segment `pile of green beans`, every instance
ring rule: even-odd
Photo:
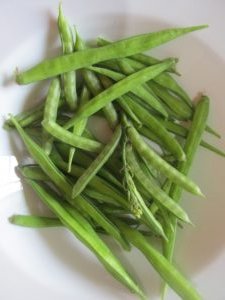
[[[5,129],[16,129],[35,164],[18,165],[19,173],[34,190],[43,202],[53,213],[54,217],[15,214],[8,220],[13,224],[26,227],[45,228],[63,226],[69,230],[85,245],[91,250],[108,272],[141,299],[147,299],[145,293],[135,280],[135,276],[129,274],[126,268],[102,239],[103,234],[109,236],[126,251],[130,251],[133,246],[140,250],[165,282],[161,298],[165,300],[167,284],[183,299],[190,300],[200,300],[201,296],[192,285],[176,268],[173,263],[173,253],[178,222],[184,225],[191,224],[190,218],[180,204],[183,189],[197,196],[204,196],[199,186],[187,175],[200,145],[221,156],[225,156],[224,152],[202,138],[206,132],[220,138],[219,134],[207,124],[209,109],[209,98],[202,94],[197,103],[193,103],[189,95],[176,80],[175,76],[179,74],[176,69],[177,58],[167,58],[160,60],[143,52],[151,49],[191,32],[208,27],[204,25],[184,28],[167,29],[162,31],[139,35],[112,42],[97,37],[95,48],[89,47],[65,17],[60,3],[57,23],[61,41],[62,55],[42,62],[28,70],[17,74],[16,80],[20,85],[51,78],[49,89],[45,98],[40,104],[30,110],[8,118],[5,123]],[[109,131],[107,143],[92,127],[89,121],[94,116],[105,120]],[[156,240],[162,247],[155,248],[152,244]]]

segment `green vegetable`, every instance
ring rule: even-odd
[[[157,169],[164,174],[169,178],[175,183],[181,186],[191,193],[201,196],[203,195],[201,191],[197,185],[192,181],[185,176],[170,165],[165,161],[150,148],[141,137],[133,126],[129,122],[125,121],[126,130],[129,138],[132,144],[139,154],[141,156],[143,156],[146,160],[148,162]]]
[[[63,14],[62,8],[62,4],[59,5],[58,24],[59,34],[60,34],[63,51],[63,54],[69,54],[74,52],[74,41],[72,31],[70,26],[68,22]],[[74,71],[70,71],[61,75],[64,87],[65,98],[67,103],[71,110],[75,109],[77,105],[77,101],[76,82],[76,74]]]
[[[121,134],[121,128],[119,125],[115,130],[115,132],[110,142],[105,146],[101,152],[85,171],[78,179],[73,187],[72,193],[72,197],[75,198],[83,191],[89,182],[93,177],[105,163],[109,158],[115,150],[120,140]]]
[[[209,99],[205,96],[195,105],[181,85],[175,79],[170,73],[180,75],[176,70],[177,58],[165,58],[160,60],[143,53],[190,32],[208,27],[206,25],[183,28],[168,29],[156,32],[139,35],[112,42],[99,38],[96,47],[87,46],[75,29],[71,28],[59,4],[58,29],[61,41],[62,55],[42,62],[28,70],[17,74],[16,79],[20,85],[51,78],[50,86],[45,101],[33,108],[8,119],[3,127],[16,129],[24,143],[30,157],[35,163],[24,165],[19,161],[18,170],[44,203],[55,214],[53,218],[30,215],[14,215],[8,219],[12,224],[33,228],[63,226],[68,229],[85,245],[89,248],[109,273],[139,297],[146,300],[142,290],[98,234],[105,234],[125,250],[131,250],[131,245],[139,249],[164,281],[162,300],[166,297],[167,284],[184,300],[198,300],[202,298],[191,284],[172,264],[173,251],[175,243],[177,225],[182,227],[191,222],[188,215],[179,203],[183,189],[199,196],[203,195],[198,185],[187,176],[197,150],[200,145],[224,157],[224,152],[209,144],[202,137],[204,130],[218,137],[218,133],[206,123],[209,110]],[[109,131],[104,137],[93,122],[94,118],[105,125]],[[153,239],[157,239],[157,251],[151,244]]]
[[[29,180],[28,182],[39,196],[44,203],[50,208],[67,228],[83,243],[95,254],[98,259],[109,272],[118,280],[126,286],[133,292],[140,296],[142,298],[144,298],[143,292],[141,290],[127,272],[119,261],[114,255],[111,251],[96,233],[88,222],[78,211],[73,208],[73,216],[61,205],[59,200],[54,196],[47,192],[47,190],[37,183],[33,181]]]
[[[170,59],[158,65],[148,67],[145,69],[130,75],[115,84],[96,96],[91,101],[86,104],[79,110],[76,115],[69,120],[63,127],[67,129],[76,124],[80,120],[85,117],[89,117],[104,107],[104,106],[128,92],[134,87],[132,86],[140,85],[145,82],[153,78],[164,71],[169,67],[174,64],[174,59]]]
[[[187,174],[191,166],[196,152],[200,143],[203,133],[205,129],[208,115],[209,111],[209,97],[203,96],[197,105],[195,111],[192,123],[184,146],[184,150],[187,158],[186,161],[178,164],[177,169],[183,174]],[[166,258],[170,261],[172,261],[173,251],[175,243],[176,235],[176,219],[173,219],[173,230],[168,230],[167,234],[168,236],[168,242],[164,243],[164,254]],[[169,194],[173,198],[175,202],[179,202],[182,192],[182,188],[176,185],[172,185]]]
[[[106,46],[100,48],[88,49],[63,56],[61,56],[45,61],[22,73],[17,74],[16,79],[19,84],[26,84],[40,80],[46,79],[66,72],[72,71],[95,64],[102,61],[111,59],[124,57],[136,54],[156,47],[181,36],[188,33],[208,27],[207,25],[199,25],[201,26],[196,26],[184,28],[167,29],[160,32],[155,32],[132,37],[118,41]]]
[[[14,215],[9,218],[10,223],[21,226],[28,227],[38,228],[53,227],[62,226],[62,224],[60,220],[58,218],[33,216],[25,215]]]

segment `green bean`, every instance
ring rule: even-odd
[[[172,76],[171,76],[167,73],[163,73],[161,74],[155,78],[154,79],[155,82],[164,87],[170,90],[182,98],[185,102],[185,103],[191,107],[192,107],[192,102],[189,96],[188,95],[178,83],[174,80]]]
[[[163,190],[148,177],[147,177],[143,171],[140,167],[134,154],[130,145],[127,145],[126,150],[128,163],[133,174],[137,179],[139,182],[149,193],[157,202],[168,210],[178,218],[188,223],[190,222],[190,221],[187,215],[181,207],[175,203],[174,202]]]
[[[83,191],[89,182],[97,173],[109,158],[115,150],[120,140],[121,134],[121,128],[122,127],[118,126],[115,131],[111,139],[111,141],[107,144],[96,158],[85,171],[79,179],[78,179],[73,187],[72,193],[72,197],[75,198]]]
[[[142,86],[137,86],[139,87],[135,88],[136,94],[138,96],[151,106],[151,107],[165,117],[168,117],[167,111],[164,108],[159,101],[154,95],[145,82]],[[121,60],[117,60],[122,72],[126,75],[129,75],[135,73],[135,69],[131,67],[129,63],[125,60],[127,59],[119,59]]]
[[[161,74],[152,80],[157,83],[161,86],[166,88],[170,90],[177,95],[180,96],[182,100],[191,107],[192,107],[192,102],[190,98],[186,92],[183,89],[176,81],[174,78],[167,73],[163,73]],[[138,71],[146,67],[146,65],[138,61],[128,58],[126,58],[127,62],[137,71]],[[172,66],[166,71],[170,71],[173,67],[173,69],[176,67]],[[175,59],[175,62],[177,62],[177,59]]]
[[[151,141],[155,143],[160,147],[162,148],[165,147],[163,143],[163,141],[162,141],[158,138],[156,134],[155,134],[151,131],[145,126],[139,127],[135,125],[136,130],[143,136],[145,137]],[[173,157],[174,159],[174,156]]]
[[[132,177],[130,173],[130,169],[133,168],[129,165],[130,161],[127,161],[126,152],[126,142],[124,143],[123,152],[124,174],[124,178],[127,189],[128,201],[130,203],[131,211],[138,219],[142,216],[143,216],[143,220],[146,225],[154,232],[160,236],[161,236],[166,239],[163,229],[160,223],[159,223],[151,212],[146,205],[146,204],[138,190],[135,185]]]
[[[103,91],[103,89],[101,84],[95,73],[91,71],[86,69],[82,69],[81,71],[87,86],[91,92],[94,96],[98,95],[99,93]],[[108,103],[104,108],[103,106],[103,112],[111,128],[114,128],[118,122],[118,117],[115,109],[114,108],[112,103]],[[76,34],[76,47],[78,51],[82,51],[86,49],[86,47],[83,41],[79,35],[77,31]]]
[[[199,145],[206,126],[206,123],[209,111],[209,98],[203,95],[201,99],[197,104],[189,132],[184,146],[184,150],[186,154],[187,158],[186,162],[179,163],[177,168],[183,175],[188,173]],[[173,226],[174,230],[173,231],[168,228],[168,242],[164,243],[163,248],[163,252],[166,258],[170,261],[172,261],[173,253],[176,237],[176,225],[177,223],[175,219],[173,219]],[[182,193],[182,189],[176,185],[172,185],[169,195],[173,198],[175,202],[179,202]],[[165,296],[165,291],[163,293]],[[163,288],[166,289],[166,287]]]
[[[173,111],[178,119],[184,120],[188,120],[191,119],[192,115],[192,110],[188,104],[187,106],[187,104],[176,97],[169,93],[167,89],[163,87],[152,81],[148,83],[151,88],[152,88],[154,93]]]
[[[108,215],[110,216],[108,217],[113,216],[115,216],[128,215],[129,211],[127,209],[127,211],[121,207],[115,207],[114,205],[106,204],[102,204],[100,208]],[[133,218],[132,220],[136,223],[138,222],[139,223],[140,221],[136,219],[135,219],[131,216],[130,215],[128,216],[130,219]]]
[[[69,54],[74,52],[74,41],[73,36],[70,25],[63,14],[62,8],[62,4],[60,3],[59,7],[58,22],[58,27],[62,45],[63,50],[63,54]],[[63,81],[64,87],[65,99],[67,103],[71,110],[75,110],[77,103],[76,81],[76,74],[74,71],[70,71],[61,75]]]
[[[177,167],[183,174],[187,174],[192,164],[194,157],[196,151],[201,141],[201,137],[205,128],[209,110],[209,98],[205,96],[203,96],[197,105],[192,123],[184,146],[184,150],[187,156],[187,161],[182,163],[178,163],[178,167]],[[173,185],[171,193],[173,193],[173,190],[179,190],[179,193],[183,190]]]
[[[209,150],[220,156],[225,157],[225,152],[220,150],[220,149],[217,148],[212,145],[211,145],[203,140],[201,140],[200,145],[207,149],[208,150]]]
[[[12,224],[21,226],[25,227],[38,228],[55,227],[62,226],[62,225],[61,221],[57,218],[49,217],[44,217],[29,215],[13,215],[9,218],[9,222]]]
[[[82,137],[78,135],[74,135],[74,134],[55,123],[44,120],[42,124],[46,131],[47,131],[55,138],[74,147],[89,151],[98,152],[102,149],[102,144],[96,141]],[[75,124],[79,123],[82,118],[80,118],[78,122]]]
[[[87,123],[87,119],[82,119],[77,126],[74,126],[73,130],[73,134],[76,135],[81,136],[83,133]],[[83,86],[82,93],[81,91],[80,107],[87,103],[90,97],[89,93],[86,87],[87,86]],[[72,161],[73,157],[75,153],[75,148],[73,147],[72,146],[69,154],[68,165],[68,172],[70,172]],[[77,47],[78,40],[76,38],[75,50],[78,50]],[[77,37],[77,33],[76,31],[76,35]]]
[[[45,104],[46,103],[42,102],[41,103],[37,105],[29,110],[18,114],[15,117],[15,118],[22,128],[23,127],[27,127],[43,117],[44,106]],[[14,126],[10,118],[6,120],[4,124],[4,128],[6,129],[10,128]]]
[[[155,117],[144,108],[131,98],[129,104],[130,107],[135,113],[144,125],[150,129],[152,133],[156,135],[158,139],[163,142],[163,144],[169,152],[173,154],[177,159],[181,160],[185,160],[185,155],[181,146],[178,142],[162,125]]]
[[[129,105],[130,98],[129,95],[126,94],[122,96],[117,100],[119,101],[117,101],[122,108],[125,113],[135,122],[138,127],[142,127],[142,122],[140,120],[130,108]]]
[[[42,170],[38,165],[26,165],[22,166],[19,166],[19,170],[25,178],[31,179],[32,180],[49,181],[49,178]]]
[[[141,126],[141,122],[140,121],[130,108],[127,102],[129,102],[129,96],[125,94],[117,99],[117,101],[122,108],[131,118],[132,119],[140,126]],[[101,75],[99,75],[99,77],[101,81],[102,84],[106,89],[113,85],[113,83],[108,77]]]
[[[182,124],[175,123],[171,121],[167,120],[161,120],[162,123],[168,130],[169,131],[183,138],[186,138],[188,134],[189,129],[188,128],[181,125]],[[206,142],[206,141],[202,139],[200,143],[201,146],[210,151],[220,156],[225,157],[225,152],[210,144]],[[151,134],[149,135],[146,130],[142,130],[144,128],[139,128],[137,129],[141,132],[142,131],[144,136],[148,137],[148,135],[150,136]],[[143,132],[145,131],[145,133]],[[145,135],[146,133],[147,135]]]
[[[175,93],[181,97],[181,100],[186,98],[186,99],[185,103],[192,107],[192,103],[189,98],[189,100],[188,101],[189,96],[187,94],[176,82],[171,76],[168,77],[167,75],[161,76],[165,78],[163,78],[159,77],[162,75],[158,75],[156,81],[161,81],[161,86],[160,88],[164,87],[167,88]],[[124,58],[124,59],[132,67],[137,71],[138,71],[146,67],[146,65],[140,62],[140,60],[137,61],[133,59],[128,58]],[[102,62],[102,66],[113,70],[120,73],[120,69],[115,67],[116,66],[114,62],[112,61],[107,61],[103,63]],[[219,138],[221,138],[221,136],[218,132],[213,129],[208,125],[207,125],[205,130],[215,136]],[[144,54],[137,54],[137,56],[147,56]],[[96,72],[99,72],[101,69],[96,68]],[[111,76],[115,76],[117,74],[113,74],[113,72],[112,71]],[[107,71],[105,75],[107,76]],[[154,82],[154,79],[151,81]],[[104,38],[103,41],[105,41]]]
[[[181,186],[188,191],[196,195],[202,196],[203,195],[198,186],[191,180],[179,172],[173,167],[166,162],[148,146],[140,136],[134,127],[129,123],[126,124],[127,128],[127,132],[132,144],[142,158],[142,155],[146,160],[148,162],[154,167],[163,173],[175,183]]]
[[[112,155],[109,161],[107,161],[104,168],[105,168],[107,172],[112,174],[116,179],[120,178],[118,170],[122,169],[122,163],[117,157],[113,157],[116,155]],[[77,155],[75,156],[73,161],[82,166],[83,167],[87,167],[93,160],[96,156],[96,154],[92,152],[88,152],[84,153],[85,152],[78,149],[80,151],[77,151]],[[64,143],[58,142],[60,143],[56,143],[57,148],[64,159],[67,159],[68,155],[68,145]],[[100,169],[99,174],[101,177],[105,177],[104,170],[102,174],[101,170]],[[106,177],[110,177],[109,173],[108,175],[107,173]],[[116,185],[118,186],[118,180],[117,181]],[[106,178],[107,180],[110,178]],[[113,181],[115,181],[114,178]]]
[[[113,226],[109,220],[92,204],[82,197],[83,198],[80,197],[76,198],[76,207],[83,210],[85,213],[89,215],[110,234],[117,239],[119,243],[123,246],[123,248],[127,250],[128,249],[128,245],[120,235],[117,230]],[[50,179],[43,172],[38,166],[24,166],[26,167],[22,167],[21,172],[26,179],[39,180],[49,181]],[[111,197],[106,196],[99,193],[98,198],[100,194],[105,203],[106,199],[110,203],[115,203],[111,201]],[[93,197],[93,193],[97,194],[96,193],[95,191],[89,189],[89,191],[85,190],[85,195],[87,195]],[[23,225],[23,221],[25,222],[24,227],[26,223],[26,219],[24,220],[20,218],[13,222],[16,223],[14,222],[21,223],[17,225]],[[40,223],[40,227],[43,222],[43,227],[47,223],[43,221],[42,223],[37,220],[37,222],[33,225],[36,226]],[[30,222],[29,217],[27,221],[28,222]]]
[[[121,73],[121,72],[116,71],[105,68],[92,66],[89,66],[88,69],[89,70],[93,71],[101,75],[107,76],[108,77],[114,80],[115,81],[119,81],[124,79],[125,77],[126,79],[126,75]]]
[[[83,133],[85,129],[87,123],[87,119],[83,118],[77,125],[73,127],[73,135],[78,136],[82,136]],[[87,103],[90,97],[88,90],[84,84],[82,90],[80,98],[80,107],[81,107]],[[75,152],[75,148],[73,147],[70,148],[68,163],[68,173],[70,172],[71,168],[71,166]]]
[[[61,221],[57,218],[48,217],[29,215],[14,215],[10,217],[9,220],[11,223],[12,224],[29,228],[44,228],[55,227],[64,226]],[[106,231],[99,226],[100,227],[95,227],[95,231],[98,233],[107,234]]]
[[[126,93],[130,91],[134,87],[132,86],[140,85],[145,82],[153,78],[165,70],[175,62],[173,60],[169,60],[164,63],[149,67],[145,69],[130,75],[115,84],[96,96],[88,103],[82,107],[74,117],[73,116],[64,127],[67,129],[74,125],[81,119],[85,117],[89,117],[98,111],[107,104],[112,101]]]
[[[142,234],[134,229],[132,229],[123,223],[121,222],[117,222],[119,227],[130,242],[142,252],[162,278],[166,281],[181,298],[185,300],[199,300],[202,298],[199,294],[182,274],[162,255],[156,250]]]
[[[112,70],[116,72],[121,72],[120,68],[116,63],[115,65],[115,60],[112,59],[112,60],[103,61],[98,63],[99,64],[97,64],[92,67],[97,67],[104,68]]]
[[[221,135],[216,131],[208,125],[206,125],[205,131],[206,131],[211,134],[218,138],[221,138]]]
[[[196,195],[202,196],[203,195],[200,189],[194,182],[178,171],[173,167],[166,162],[149,147],[140,136],[136,130],[131,124],[124,120],[125,125],[128,136],[132,144],[142,158],[142,155],[150,164],[161,172],[175,183],[181,186],[188,191]]]
[[[138,286],[128,274],[120,262],[106,245],[99,237],[87,220],[85,220],[79,212],[73,208],[73,212],[76,217],[72,217],[70,213],[61,205],[59,200],[54,195],[54,197],[49,193],[42,187],[34,181],[28,181],[28,182],[39,196],[44,203],[49,207],[69,230],[83,243],[92,251],[107,270],[118,280],[126,286],[133,292],[143,297],[143,293]]]
[[[14,215],[10,217],[9,218],[9,222],[14,225],[21,226],[29,228],[42,228],[57,227],[64,226],[61,221],[57,218],[40,216],[28,215]],[[108,233],[100,226],[95,226],[94,228],[97,233],[106,234]],[[147,236],[152,235],[152,233],[148,231],[144,230],[146,231],[139,230],[143,235]],[[122,220],[126,221],[126,218]]]
[[[158,99],[155,98],[152,94],[148,87],[148,86],[143,84],[143,85],[132,88],[131,92],[137,96],[139,97],[152,108],[156,111],[160,113],[162,115],[166,117],[168,116],[167,112],[162,107],[159,103]],[[107,69],[95,67],[89,67],[88,69],[92,70],[95,72],[105,76],[109,77],[117,82],[120,80],[125,79],[126,77],[126,75]]]
[[[55,122],[57,118],[58,106],[59,101],[60,97],[60,90],[61,92],[59,79],[55,78],[51,83],[48,93],[44,109],[44,119],[43,117],[44,122]],[[53,139],[51,139],[51,135],[44,129],[43,134],[43,147],[45,151],[48,156],[51,152],[52,148]]]
[[[160,60],[156,58],[149,55],[144,54],[142,53],[138,53],[140,54],[136,54],[130,57],[133,60],[137,61],[146,65],[153,65],[161,62],[164,60]],[[177,75],[179,75],[179,73],[177,72],[175,67],[171,67],[168,71]]]
[[[139,65],[143,66],[141,67],[142,69],[144,64],[145,66],[154,65],[162,62],[162,61],[154,57],[142,53],[138,53],[140,54],[136,54],[129,57],[131,58],[125,58],[126,61],[130,63],[134,62],[135,63],[140,63]],[[112,42],[101,37],[98,37],[97,40],[97,45],[100,46],[104,46],[109,44],[112,43]],[[173,73],[177,74],[177,72],[175,68],[174,67],[170,67],[172,68],[167,70]]]
[[[126,250],[130,250],[130,248],[129,243],[124,239],[126,238],[122,237],[118,229],[101,211],[90,201],[85,197],[77,197],[76,200],[76,205],[78,205],[85,213],[89,214],[94,221],[99,225],[110,235],[117,240],[122,247]]]
[[[182,99],[180,100],[182,100],[191,107],[192,107],[192,102],[189,96],[175,80],[174,78],[167,73],[163,73],[161,76],[161,74],[154,79],[152,80],[155,82],[160,85],[160,89],[162,87],[166,88],[174,93]],[[131,66],[137,71],[138,71],[146,67],[146,65],[142,63],[132,59],[126,58]],[[175,58],[176,62],[178,61]],[[169,70],[174,67],[171,67]]]
[[[137,157],[139,164],[142,169],[146,175],[151,177],[151,178],[154,182],[158,181],[159,174],[158,171],[149,164],[146,161],[142,156],[142,158],[138,157],[140,158]]]
[[[85,195],[92,199],[97,201],[97,202],[106,204],[107,203],[115,205],[115,199],[112,199],[114,198],[110,196],[102,193],[94,189],[93,185],[92,188],[86,187],[83,193]]]
[[[86,199],[82,197],[77,197],[76,200],[76,207],[83,210],[85,213],[89,215],[110,234],[116,239],[117,239],[120,244],[126,249],[127,249],[128,245],[121,237],[118,231],[112,223],[98,210],[96,206]],[[47,177],[46,176],[40,168],[41,167],[34,167],[36,166],[29,167],[25,166],[27,167],[23,167],[21,171],[23,175],[27,179],[31,179],[33,180],[37,178],[39,180],[45,180],[49,181],[51,179]]]
[[[96,175],[89,183],[90,187],[91,187],[103,194],[105,194],[111,197],[115,202],[115,204],[118,203],[124,206],[125,207],[127,207],[127,202],[123,194],[109,184],[108,182]],[[66,171],[66,163],[65,163],[57,152],[58,151],[53,151],[55,152],[51,154],[51,157],[56,165],[61,169],[65,171]],[[80,177],[83,173],[85,169],[76,165],[73,164],[71,168],[71,172],[70,174],[76,177]]]
[[[25,132],[20,126],[13,116],[11,116],[11,120],[21,137],[28,151],[31,155],[33,159],[37,162],[46,175],[51,178],[51,179],[61,191],[63,191],[67,197],[71,197],[69,193],[71,189],[70,185],[67,179],[60,170],[56,167],[52,161],[40,146],[33,141]]]
[[[111,183],[115,186],[120,190],[123,190],[123,187],[119,180],[112,174],[111,173],[106,167],[102,168],[98,171],[98,175],[100,176]],[[88,156],[88,153],[84,153],[83,151],[77,151],[73,161],[74,162],[82,167],[84,167],[86,168],[92,163],[93,159],[92,157]],[[58,143],[56,147],[60,154],[62,155],[64,159],[67,159],[69,150],[68,146],[66,144]]]
[[[165,239],[167,239],[167,238],[161,225],[158,221],[154,216],[150,210],[146,205],[146,204],[141,195],[136,187],[132,178],[130,174],[128,172],[128,176],[126,176],[127,180],[127,183],[129,191],[128,193],[132,203],[132,205],[137,206],[138,203],[138,206],[140,207],[135,207],[135,209],[138,209],[138,214],[144,215],[143,216],[142,222],[150,229],[156,234]],[[134,215],[136,216],[136,214],[134,210]],[[137,202],[137,203],[136,205],[135,202]],[[137,217],[140,218],[138,215]]]
[[[160,209],[161,216],[162,214],[163,222],[163,227],[165,231],[165,232],[167,236],[167,232],[174,231],[174,227],[171,220],[169,212],[165,210],[162,206],[158,205],[157,206],[155,202],[153,202],[150,208],[153,214],[155,215]],[[167,179],[164,183],[162,187],[162,189],[166,194],[170,194],[169,193],[172,183],[171,181]]]
[[[172,91],[176,94],[180,96],[190,107],[192,107],[192,103],[190,98],[188,95],[176,81],[167,73],[163,73],[161,74],[155,78],[153,79],[162,86],[167,88]],[[134,65],[132,65],[132,62],[130,63],[131,60],[127,60],[127,62],[134,67]],[[138,68],[139,71],[141,68],[141,63],[139,63]],[[174,68],[174,65],[167,69],[169,70],[172,68]],[[143,68],[144,68],[147,66],[144,64],[142,64]],[[142,57],[142,53],[137,55],[141,55]],[[141,61],[139,60],[138,60],[139,62]],[[142,52],[141,50],[140,52]],[[152,65],[151,63],[150,65]],[[137,64],[136,65],[137,67]],[[136,70],[137,72],[137,69]]]
[[[72,71],[95,64],[102,61],[116,58],[120,58],[133,55],[156,47],[181,36],[188,33],[208,27],[205,25],[200,25],[191,27],[162,30],[162,31],[139,35],[118,41],[106,46],[98,48],[88,49],[63,56],[61,56],[48,60],[42,62],[30,69],[22,73],[18,73],[16,77],[17,84],[25,84],[49,78],[67,72]]]

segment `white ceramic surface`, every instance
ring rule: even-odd
[[[6,218],[14,213],[43,212],[43,207],[28,186],[23,189],[14,171],[14,167],[24,154],[21,143],[15,144],[11,136],[0,128],[0,299],[5,300],[40,300],[104,299],[113,300],[130,300],[135,298],[105,272],[92,254],[63,229],[36,230],[20,228],[9,224]],[[70,1],[63,0],[65,13],[78,28],[81,34],[88,39],[100,34],[113,38],[161,29],[170,26],[183,26],[206,23],[210,25],[209,29],[189,35],[153,51],[157,56],[176,56],[180,58],[179,69],[183,76],[179,79],[193,98],[199,92],[206,92],[211,98],[210,124],[225,136],[225,103],[224,99],[225,75],[225,2],[221,0],[201,0],[195,1],[167,0],[115,0],[111,1],[95,0]],[[177,243],[176,262],[185,274],[191,278],[205,300],[225,300],[224,278],[225,262],[225,202],[224,195],[225,161],[200,148],[190,176],[197,181],[207,196],[206,200],[198,199],[186,194],[183,203],[197,227],[186,227],[179,236]],[[0,106],[1,122],[8,112],[17,113],[26,107],[30,107],[40,98],[39,91],[44,84],[21,87],[9,80],[17,65],[22,70],[43,58],[53,56],[59,45],[56,23],[58,1],[43,0],[25,1],[8,0],[0,2],[0,30],[1,36],[0,59]],[[158,289],[159,283],[156,274],[137,250],[126,256],[117,248],[117,253],[126,263],[129,269],[134,271],[142,282],[150,298],[158,300]],[[224,148],[224,139],[217,140],[207,135],[207,139]],[[168,300],[178,299],[170,290]]]

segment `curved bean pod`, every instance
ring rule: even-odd
[[[74,147],[89,151],[97,152],[101,151],[102,147],[102,144],[96,141],[83,137],[76,135],[75,135],[62,127],[55,123],[46,121],[44,120],[42,124],[46,131],[47,131],[55,138]]]

